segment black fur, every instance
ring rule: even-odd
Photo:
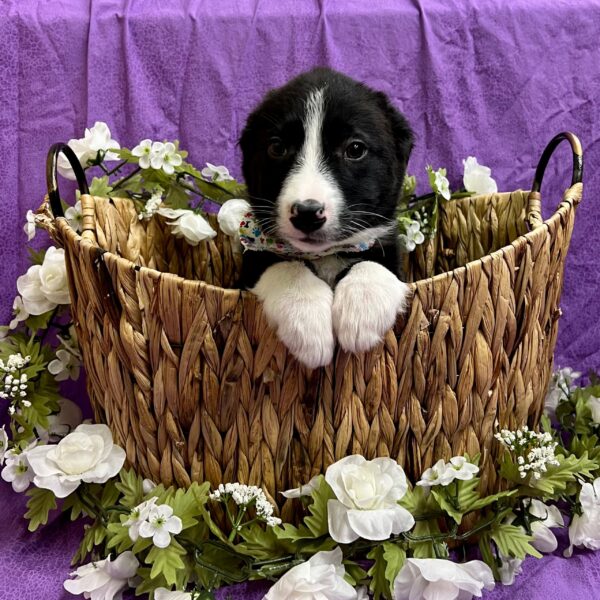
[[[407,121],[390,103],[385,95],[330,69],[317,68],[295,78],[284,86],[269,92],[263,101],[250,115],[240,140],[243,157],[242,172],[249,191],[249,199],[259,219],[268,220],[272,215],[276,199],[304,141],[303,119],[306,99],[314,89],[324,88],[325,110],[322,132],[322,145],[325,163],[343,192],[346,204],[340,216],[341,225],[349,225],[358,218],[365,227],[379,226],[394,218],[408,159],[413,145],[413,136]],[[244,255],[241,286],[247,288],[253,287],[266,268],[286,258],[271,253],[247,251]],[[369,250],[351,257],[381,263],[394,273],[399,274],[399,252],[397,246],[397,235],[393,234]],[[367,144],[368,152],[362,160],[354,163],[344,159],[343,150],[348,141],[358,137]],[[280,137],[290,150],[284,159],[272,159],[266,151],[273,136]]]

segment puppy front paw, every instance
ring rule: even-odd
[[[263,301],[263,310],[268,322],[277,332],[278,337],[298,361],[310,368],[315,368],[327,365],[332,361],[335,343],[332,322],[332,313],[333,293],[330,287],[302,264],[295,262],[286,262],[269,267],[261,277],[253,291]]]
[[[355,265],[336,287],[333,304],[333,325],[340,346],[345,350],[352,353],[368,351],[380,342],[387,331],[394,326],[398,313],[405,310],[411,289],[386,268],[377,263],[366,261]]]

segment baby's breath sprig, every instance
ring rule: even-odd
[[[498,440],[514,454],[516,458],[520,477],[524,480],[530,472],[535,479],[540,479],[543,473],[547,471],[547,465],[560,465],[555,456],[556,443],[549,432],[539,433],[530,430],[526,425],[515,431],[504,429],[494,435]]]
[[[10,404],[8,409],[11,416],[15,413],[19,404],[25,407],[31,406],[31,402],[27,400],[28,380],[27,374],[20,372],[31,360],[31,356],[23,356],[19,353],[9,355],[6,363],[0,358],[0,379],[1,383],[0,392],[0,399],[9,400]]]

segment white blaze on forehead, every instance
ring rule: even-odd
[[[294,243],[294,238],[304,237],[291,224],[290,219],[292,205],[296,202],[300,202],[311,199],[324,204],[327,222],[321,231],[325,232],[333,230],[337,226],[339,209],[343,199],[342,191],[324,162],[322,143],[322,131],[325,108],[324,88],[311,91],[305,103],[305,114],[303,119],[304,137],[304,142],[293,167],[284,181],[278,200],[278,221],[280,233]]]

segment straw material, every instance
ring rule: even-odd
[[[293,518],[293,505],[278,493],[299,485],[345,455],[390,456],[398,460],[413,480],[438,459],[464,453],[481,454],[482,493],[496,492],[500,484],[494,461],[502,451],[492,434],[499,428],[537,427],[552,366],[565,260],[582,187],[578,184],[567,190],[552,218],[527,233],[528,194],[521,191],[468,198],[441,204],[438,237],[414,254],[409,271],[414,278],[439,273],[411,284],[415,295],[410,308],[375,350],[355,357],[337,349],[333,365],[312,371],[298,364],[268,327],[256,296],[231,288],[241,261],[240,249],[221,233],[215,239],[193,248],[171,236],[162,217],[140,222],[130,201],[83,196],[84,232],[79,237],[64,219],[51,219],[45,205],[45,224],[56,241],[66,249],[74,318],[88,378],[88,389],[96,419],[109,425],[117,443],[126,449],[128,462],[152,481],[187,486],[192,481],[236,481],[261,485],[287,518]]]

